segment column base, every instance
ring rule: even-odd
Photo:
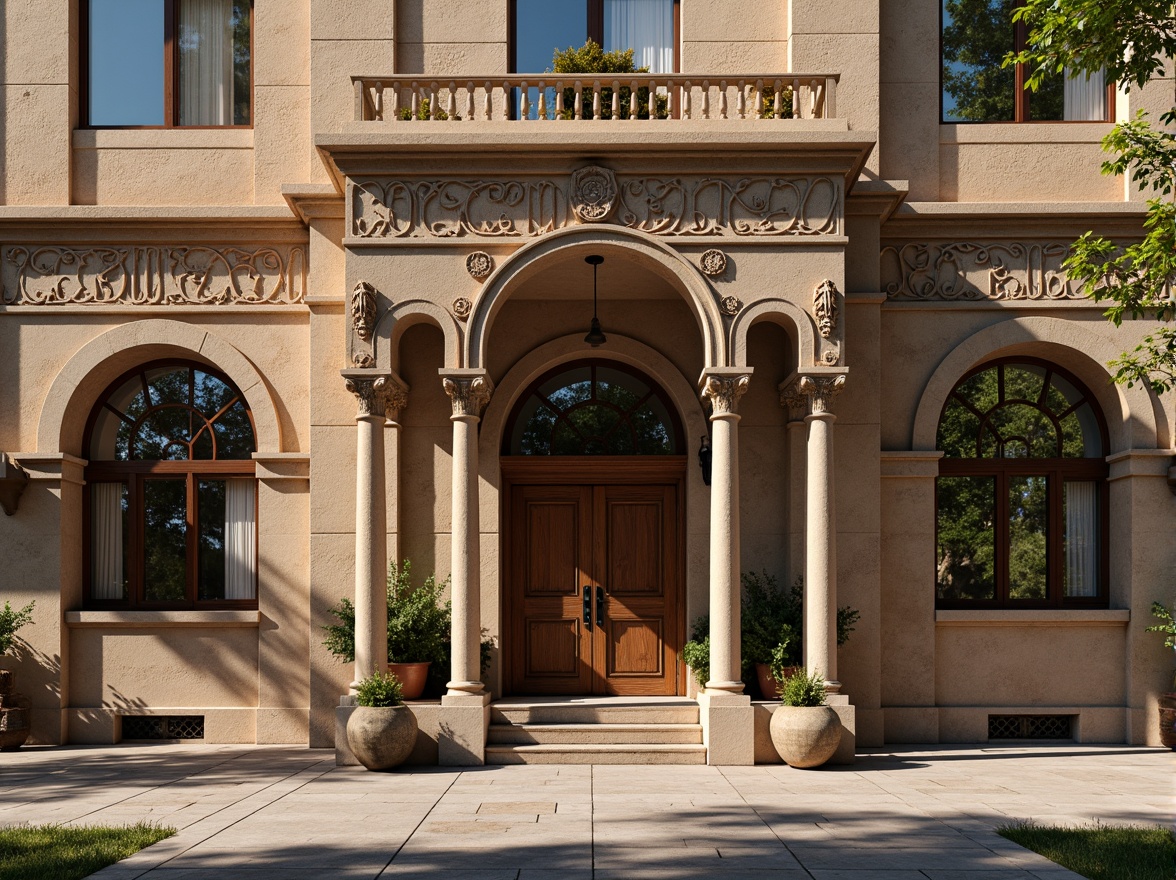
[[[848,694],[830,693],[827,696],[827,703],[838,715],[843,728],[841,740],[837,750],[828,763],[842,765],[855,763],[856,757],[856,723],[855,708],[849,701]]]
[[[482,766],[485,762],[485,749],[490,721],[490,693],[450,693],[442,697],[440,711],[440,731],[437,739],[438,753],[438,764],[442,766]]]
[[[754,710],[748,695],[712,691],[708,689],[698,694],[697,698],[700,708],[700,716],[707,753],[707,764],[714,766],[742,766],[754,764]]]

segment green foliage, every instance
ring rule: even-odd
[[[380,708],[397,706],[402,704],[402,686],[398,678],[390,672],[384,673],[377,670],[357,683],[356,690],[356,701],[359,706]]]
[[[16,633],[22,626],[33,624],[32,615],[36,602],[31,602],[20,610],[15,610],[11,607],[10,603],[6,601],[3,608],[0,612],[0,657],[8,654],[12,647],[16,637]]]
[[[1170,830],[1160,827],[1103,825],[1097,822],[1089,826],[1042,826],[1030,821],[996,827],[998,834],[1059,864],[1091,880],[1171,880],[1176,874],[1176,843]]]
[[[634,49],[605,51],[594,41],[590,39],[580,48],[570,47],[564,50],[556,50],[553,56],[552,72],[559,74],[611,74],[648,73],[648,67],[634,67]],[[611,119],[613,88],[604,86],[602,81],[601,98],[601,119]],[[637,94],[638,118],[649,119],[649,88],[639,88]],[[620,116],[629,118],[631,87],[623,85],[618,91]],[[584,82],[582,115],[584,119],[593,119],[591,83]],[[565,88],[563,119],[574,118],[575,92],[573,88]],[[666,100],[664,96],[655,95],[654,118],[666,116]]]
[[[1157,632],[1165,634],[1164,646],[1176,651],[1176,605],[1170,610],[1158,601],[1152,604],[1151,610],[1152,616],[1164,622],[1145,628],[1149,632]]]
[[[44,825],[0,828],[0,880],[79,880],[92,874],[176,833],[176,829],[144,823],[122,827]]]
[[[447,112],[439,107],[434,115],[431,111],[431,103],[429,98],[423,98],[418,103],[418,110],[416,115],[416,119],[422,121],[433,119],[441,121],[449,121],[449,116]],[[413,117],[411,106],[402,106],[399,110],[398,115],[400,120],[407,121],[411,120]]]
[[[804,707],[814,707],[826,705],[826,693],[824,677],[819,671],[809,672],[802,668],[782,682],[780,690],[781,699],[783,706]]]
[[[695,625],[696,635],[682,647],[682,660],[693,673],[696,681],[701,688],[709,679],[709,654],[710,650],[709,635],[697,635],[699,624],[704,622],[706,618],[699,618]]]
[[[954,107],[948,108],[947,114],[950,118],[965,121],[1005,121],[1014,119],[1015,103],[1015,72],[1001,65],[1013,41],[1012,14],[1019,0],[945,0],[942,36],[942,86],[946,97],[954,100]]]

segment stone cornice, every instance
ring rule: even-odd
[[[309,240],[306,227],[288,206],[181,206],[31,206],[0,206],[0,243],[67,243],[72,246],[101,243],[139,245],[166,243],[183,244],[230,243],[237,247],[258,244],[304,244]]]

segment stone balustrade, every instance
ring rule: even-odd
[[[356,120],[393,122],[482,121],[642,120],[734,119],[828,119],[836,117],[836,88],[840,75],[787,73],[742,75],[656,74],[563,74],[545,73],[453,78],[419,76],[353,77]]]

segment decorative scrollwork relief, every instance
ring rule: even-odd
[[[351,300],[351,311],[354,329],[356,334],[360,339],[365,340],[370,339],[375,323],[377,304],[377,291],[371,284],[365,281],[359,281],[353,290]]]
[[[81,304],[153,306],[158,305],[277,305],[303,303],[307,267],[304,247],[277,246],[248,249],[231,246],[113,246],[74,248],[52,245],[19,244],[0,248],[0,300],[6,305],[44,305]]]
[[[744,305],[738,297],[731,295],[721,297],[720,304],[720,309],[725,315],[732,316],[737,315]]]
[[[1061,264],[1069,253],[1068,244],[1056,242],[957,242],[934,241],[883,247],[881,252],[883,289],[891,300],[1063,300],[1084,298],[1081,290],[1070,282]]]
[[[842,180],[828,177],[763,176],[720,178],[691,175],[669,178],[617,174],[613,207],[601,219],[655,235],[745,238],[839,234],[841,228]],[[382,177],[353,181],[349,189],[350,230],[359,239],[502,238],[537,237],[578,222],[577,207],[594,216],[604,210],[605,201],[579,201],[565,180],[406,180]]]
[[[452,309],[454,316],[463,321],[467,320],[472,312],[472,303],[470,299],[465,297],[457,297],[452,304]]]
[[[709,249],[702,254],[699,260],[699,265],[702,272],[707,275],[712,277],[721,275],[726,271],[727,265],[727,257],[721,250],[715,249]]]
[[[838,289],[833,281],[826,279],[815,290],[813,296],[813,313],[816,320],[819,333],[823,338],[828,339],[836,328],[838,312]]]
[[[468,273],[476,279],[481,279],[486,277],[492,272],[494,265],[492,257],[488,253],[481,251],[477,251],[468,255],[466,261],[466,268]]]
[[[598,166],[585,166],[572,174],[571,204],[574,214],[583,222],[594,223],[606,220],[616,207],[617,185],[615,174],[609,169]]]

